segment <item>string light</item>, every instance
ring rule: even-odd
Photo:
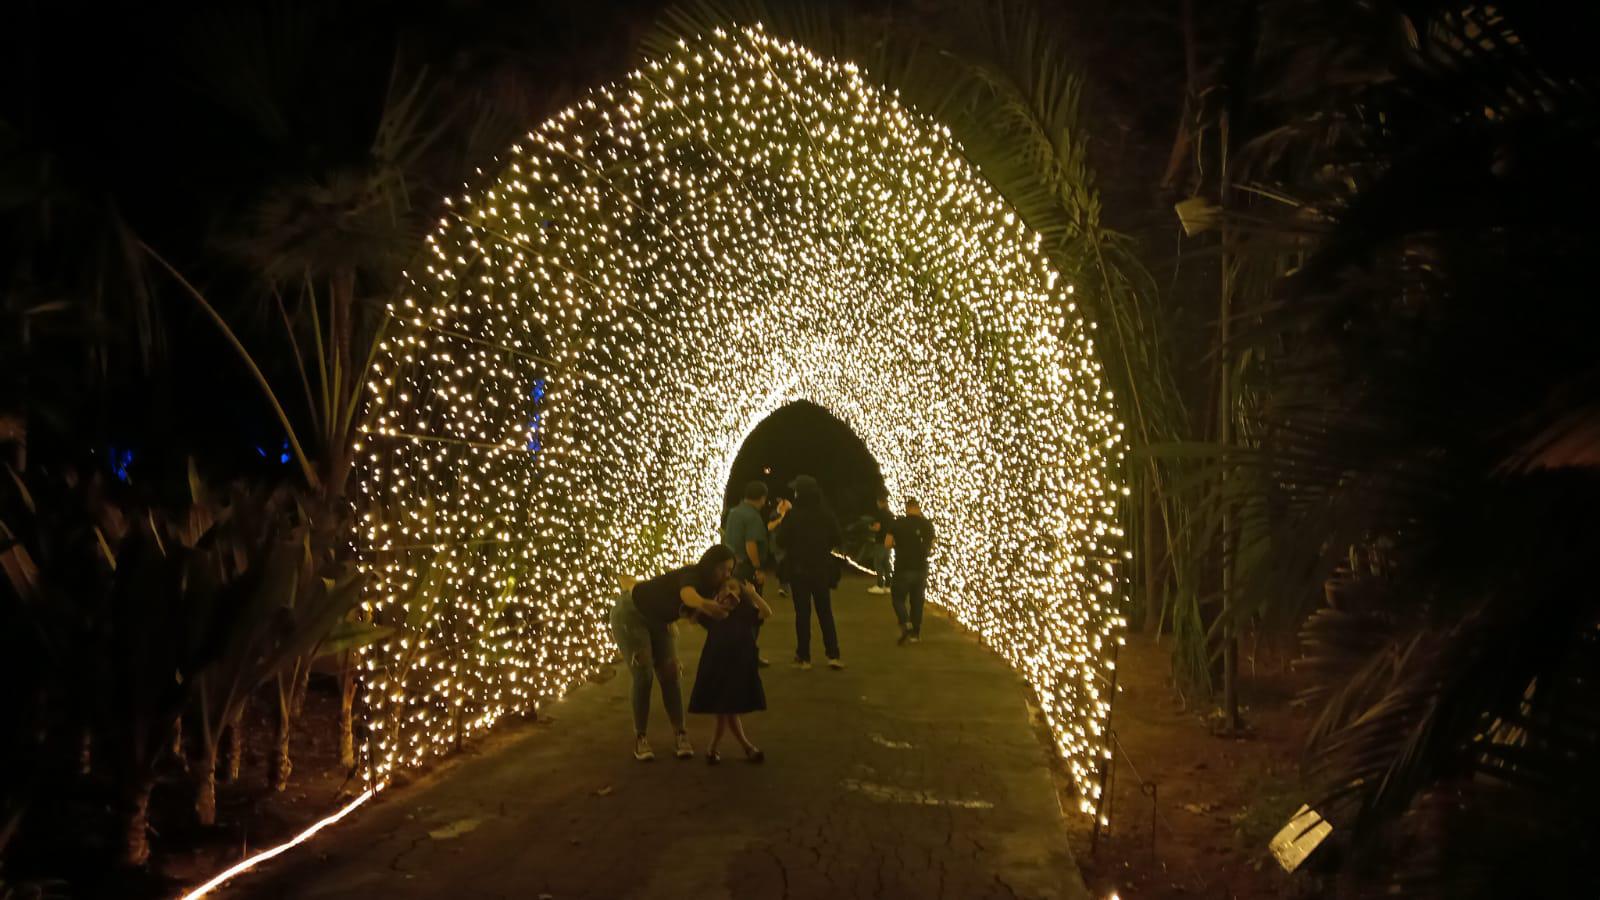
[[[198,887],[183,895],[181,900],[198,900],[238,875],[299,845],[323,829],[338,822],[374,796],[376,792],[368,789],[333,814],[315,823],[287,842],[249,857],[230,867]]]
[[[877,573],[874,569],[868,568],[858,563],[853,559],[846,555],[837,551],[833,551],[832,556],[852,568],[861,573],[875,576]]]
[[[1006,659],[1031,685],[1089,814],[1106,758],[1111,646],[1125,626],[1118,479],[1125,450],[1092,333],[1035,235],[965,159],[947,128],[904,107],[848,64],[827,60],[754,27],[689,42],[550,118],[510,149],[489,186],[451,199],[406,297],[390,307],[398,328],[380,347],[359,446],[358,552],[372,577],[363,608],[401,633],[363,654],[367,776],[373,786],[544,700],[559,699],[615,656],[605,621],[619,573],[656,572],[684,563],[715,540],[724,489],[739,447],[762,418],[793,400],[811,400],[848,423],[880,463],[891,497],[917,496],[940,530],[928,594]]]

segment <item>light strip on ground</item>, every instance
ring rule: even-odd
[[[864,567],[848,556],[838,551],[832,551],[832,555],[848,564],[860,572],[870,575],[877,575],[875,571]]]
[[[207,895],[212,891],[237,875],[281,854],[304,842],[324,828],[339,821],[374,796],[376,791],[367,790],[337,812],[315,823],[287,842],[244,859],[183,896],[180,900],[196,900]]]

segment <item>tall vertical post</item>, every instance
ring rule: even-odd
[[[1219,493],[1222,505],[1221,547],[1221,590],[1223,657],[1223,697],[1224,731],[1231,735],[1240,729],[1237,689],[1237,632],[1232,618],[1233,600],[1233,545],[1231,504],[1226,487],[1231,462],[1227,457],[1233,438],[1233,408],[1231,340],[1231,314],[1233,235],[1227,218],[1231,196],[1229,164],[1230,126],[1228,111],[1224,108],[1220,120],[1219,200],[1222,212],[1220,265],[1219,344],[1218,442],[1224,455],[1221,468],[1222,489]]]
[[[1142,581],[1145,600],[1145,614],[1144,629],[1159,637],[1162,623],[1163,606],[1155,559],[1157,510],[1155,478],[1152,465],[1141,480],[1141,493],[1142,509],[1140,535],[1142,547]]]

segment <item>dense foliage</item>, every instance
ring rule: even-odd
[[[1350,892],[1493,896],[1596,894],[1581,864],[1596,850],[1596,679],[1600,610],[1586,567],[1595,550],[1600,397],[1594,307],[1584,295],[1599,133],[1595,11],[1580,4],[1277,0],[1157,4],[780,4],[688,3],[643,44],[754,17],[822,54],[848,59],[950,128],[974,164],[1021,213],[1063,270],[1099,273],[1078,295],[1102,327],[1105,370],[1129,410],[1138,494],[1127,510],[1150,626],[1176,634],[1176,681],[1193,700],[1223,685],[1222,649],[1244,628],[1302,636],[1314,710],[1305,795],[1335,824],[1333,848],[1313,859]],[[646,18],[636,8],[513,4],[397,10],[380,21],[358,4],[252,4],[250,11],[120,14],[72,3],[29,5],[6,32],[0,131],[0,320],[0,661],[6,681],[0,852],[52,796],[86,789],[117,805],[121,856],[142,859],[149,792],[181,783],[203,821],[210,777],[233,774],[227,752],[245,699],[272,704],[285,735],[314,658],[350,697],[347,647],[377,635],[353,614],[344,504],[355,396],[399,274],[449,191],[570,89],[604,79]],[[1106,115],[1080,119],[1086,89]],[[602,53],[585,40],[615,34]]]
[[[24,5],[7,13],[0,111],[0,366],[0,658],[4,660],[4,771],[0,784],[0,859],[18,836],[66,845],[60,856],[143,864],[148,857],[152,791],[190,791],[193,820],[208,827],[217,819],[216,780],[238,781],[246,706],[266,703],[272,736],[263,783],[281,792],[293,776],[289,741],[313,675],[337,686],[343,763],[354,765],[353,649],[386,633],[361,619],[346,496],[357,402],[399,276],[448,192],[546,105],[618,64],[635,10],[616,3],[605,17],[574,10],[396,8],[377,21],[367,5],[308,3],[124,10],[72,3]]]
[[[1529,3],[1493,8],[1447,3],[1246,3],[1202,117],[1215,133],[1212,178],[1195,183],[1220,229],[1233,336],[1220,348],[1237,439],[1219,447],[1204,507],[1231,539],[1235,619],[1299,624],[1315,719],[1307,749],[1308,775],[1345,855],[1341,884],[1349,891],[1454,897],[1593,894],[1597,883],[1584,864],[1600,837],[1586,812],[1600,796],[1600,783],[1583,761],[1600,749],[1594,674],[1600,659],[1600,601],[1587,568],[1600,536],[1592,511],[1600,501],[1595,308],[1585,297],[1600,131],[1594,100],[1600,69],[1575,35],[1592,33],[1594,12]]]

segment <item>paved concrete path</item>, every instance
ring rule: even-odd
[[[1001,661],[930,608],[922,644],[899,648],[887,597],[866,593],[867,580],[848,576],[834,597],[846,670],[793,670],[793,608],[785,598],[773,598],[777,618],[763,630],[761,645],[775,666],[763,672],[770,710],[747,718],[747,730],[769,757],[763,766],[745,764],[735,744],[725,741],[721,767],[671,759],[668,727],[656,701],[651,724],[658,761],[643,765],[632,760],[626,676],[586,687],[547,711],[556,721],[499,742],[441,776],[394,792],[299,850],[241,878],[224,896],[262,898],[548,898],[552,900],[836,898],[1058,898],[1072,900],[1088,897],[1070,853],[1043,746],[1030,725],[1021,681]],[[683,628],[679,648],[692,674],[704,633]],[[691,717],[690,730],[699,749],[709,736],[710,718]]]

